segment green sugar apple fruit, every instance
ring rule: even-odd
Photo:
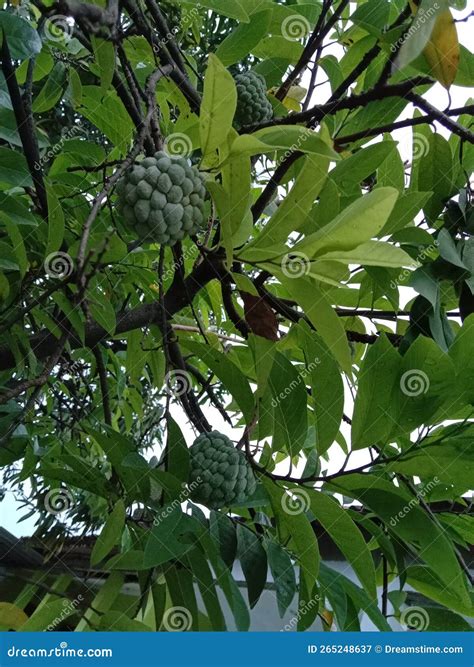
[[[186,157],[172,156],[159,150],[153,157],[147,157],[127,171],[117,185],[117,190],[119,197],[119,209],[130,232],[137,236],[140,240],[172,246],[187,235],[193,235],[200,229],[204,221],[204,209],[206,192],[203,178],[197,168],[190,165]]]
[[[252,469],[243,453],[236,449],[228,437],[216,431],[201,434],[195,441],[190,449],[190,478],[189,485],[191,499],[212,509],[218,509],[242,503],[256,491],[256,480]]]
[[[266,94],[266,83],[264,78],[260,74],[250,71],[235,76],[238,100],[235,121],[237,127],[242,127],[248,125],[255,125],[270,120],[273,116],[273,108]]]

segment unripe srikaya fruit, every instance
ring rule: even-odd
[[[197,168],[190,165],[187,158],[169,155],[160,150],[152,157],[147,157],[130,168],[116,186],[119,197],[119,209],[129,230],[141,240],[171,246],[186,236],[195,234],[204,223],[204,209],[206,192],[203,178]]]
[[[270,120],[273,116],[273,108],[266,94],[266,82],[262,75],[252,71],[235,75],[235,80],[237,91],[237,108],[235,118],[235,123],[237,127],[242,127],[248,125],[255,125]]]
[[[212,509],[218,509],[242,503],[250,497],[256,490],[256,480],[252,469],[243,453],[236,449],[228,437],[216,431],[202,434],[195,440],[189,451],[190,455],[190,478],[189,485],[191,492],[191,499]]]

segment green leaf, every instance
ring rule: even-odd
[[[372,445],[386,442],[393,427],[395,416],[391,401],[392,392],[395,385],[401,363],[400,356],[385,336],[381,336],[379,340],[373,345],[369,346],[359,372],[357,396],[355,400],[352,424],[352,448],[356,450]]]
[[[354,264],[369,266],[392,267],[392,268],[407,267],[415,268],[418,264],[403,250],[391,244],[379,241],[367,241],[351,250],[345,251],[337,250],[320,255],[320,260],[334,261],[349,265]]]
[[[139,468],[122,465],[128,454],[136,454],[134,443],[113,429],[102,424],[102,432],[97,431],[89,427],[86,429],[88,433],[97,443],[101,447],[122,481],[127,491],[133,499],[149,499],[149,481],[148,477],[143,475],[144,469],[150,470],[144,459],[141,459],[143,468]]]
[[[122,589],[124,582],[124,575],[117,572],[112,572],[107,578],[100,588],[83,617],[79,622],[75,630],[77,632],[89,630],[91,626],[98,625],[103,614],[109,611],[114,604]]]
[[[447,140],[438,133],[430,133],[428,144],[420,160],[418,178],[418,189],[424,191],[432,191],[433,193],[429,201],[424,207],[424,212],[430,222],[434,222],[443,209],[446,201],[453,193],[453,157],[450,146]]]
[[[347,559],[371,599],[376,600],[377,596],[374,561],[360,530],[352,520],[345,509],[334,499],[321,492],[316,493],[313,491],[309,492],[311,511],[327,533]]]
[[[224,631],[227,629],[224,617],[219,600],[213,575],[205,557],[198,548],[194,548],[187,554],[186,558],[197,583],[211,624],[214,631]]]
[[[460,567],[451,542],[446,535],[417,504],[413,497],[382,478],[372,474],[359,474],[355,473],[330,483],[330,487],[336,491],[359,501],[378,515],[390,529],[404,542],[413,544],[418,557],[424,561],[436,572],[452,594],[465,604],[469,603],[469,597],[466,588],[464,575]]]
[[[350,250],[379,235],[393,209],[398,196],[398,191],[393,188],[377,188],[370,193],[358,199],[346,208],[332,221],[316,232],[297,244],[294,250],[305,253],[308,257],[313,258],[338,250]]]
[[[265,544],[267,552],[268,561],[276,589],[278,607],[280,616],[282,618],[292,601],[296,593],[296,578],[293,564],[287,552],[276,542],[272,540],[267,540]]]
[[[180,507],[174,507],[170,504],[169,511],[163,512],[157,518],[148,538],[145,547],[144,564],[147,567],[156,567],[164,564],[170,561],[181,558],[185,554],[193,547],[193,543],[187,538],[187,534],[195,530],[195,520],[182,512]]]
[[[436,483],[443,483],[470,491],[474,468],[474,449],[462,440],[454,438],[448,438],[440,444],[423,446],[395,463],[387,464],[387,470],[401,473],[408,476],[418,477],[422,480],[432,480]]]
[[[340,371],[336,362],[329,349],[320,336],[310,329],[309,325],[304,321],[298,325],[298,331],[300,343],[305,355],[306,365],[311,381],[317,450],[319,454],[325,453],[334,442],[338,434],[343,415],[344,405],[344,387]]]
[[[422,52],[429,40],[435,24],[438,15],[446,8],[447,4],[445,0],[440,0],[438,3],[431,0],[421,0],[416,14],[412,19],[412,23],[411,28],[404,39],[395,61],[397,69],[402,69],[418,57]],[[423,15],[423,19],[419,18]]]
[[[257,46],[252,51],[253,55],[263,60],[274,57],[277,53],[279,58],[287,60],[291,63],[296,64],[300,57],[303,51],[303,46],[298,42],[289,40],[285,37],[280,35],[270,35],[261,40]]]
[[[225,142],[231,129],[237,105],[237,93],[235,83],[231,75],[215,55],[210,54],[204,82],[204,88],[200,114],[200,129],[201,147],[203,155],[203,162],[212,157],[215,150]]]
[[[265,586],[267,574],[267,555],[258,537],[248,528],[243,526],[239,523],[237,526],[237,553],[244,575],[247,585],[247,591],[250,608],[252,608],[256,605]]]
[[[64,238],[65,224],[64,213],[61,204],[51,183],[47,183],[46,186],[47,194],[48,216],[48,240],[45,255],[46,257],[60,249]]]
[[[308,156],[304,158],[302,168],[291,190],[255,240],[249,247],[269,248],[287,239],[291,232],[295,231],[304,224],[305,218],[326,181],[329,159],[323,156]],[[294,212],[297,207],[299,213],[296,217]],[[245,248],[241,254],[245,259]]]
[[[316,282],[308,277],[296,278],[289,278],[278,275],[280,280],[291,296],[301,307],[342,368],[350,376],[352,372],[352,362],[350,349],[342,322],[331,305],[326,295]]]
[[[9,48],[12,59],[22,61],[35,56],[40,53],[42,47],[42,43],[37,31],[33,28],[29,22],[12,13],[5,11],[0,11],[0,43],[5,35],[6,35]]]
[[[98,289],[88,290],[88,301],[91,315],[94,321],[102,327],[109,335],[113,335],[115,333],[116,325],[116,316],[114,307],[107,295]]]
[[[333,160],[339,160],[339,155],[321,137],[317,132],[297,126],[286,125],[282,127],[270,127],[259,130],[252,134],[244,134],[237,137],[232,144],[228,160],[244,155],[250,156],[269,153],[273,153],[277,150],[288,151],[298,150],[304,153],[321,156]]]
[[[291,536],[291,549],[297,558],[303,573],[307,588],[312,591],[318,575],[320,566],[320,558],[317,540],[310,522],[303,511],[292,511],[292,500],[286,491],[267,478],[262,478],[262,483],[269,496],[278,531],[287,535]],[[307,501],[309,508],[309,497],[305,496],[306,490],[303,489],[299,498],[304,505]]]
[[[121,537],[125,523],[125,507],[123,501],[119,500],[115,505],[94,545],[91,555],[91,565],[93,566],[99,563],[109,554],[112,549],[119,541]]]
[[[94,125],[123,153],[127,151],[134,135],[134,126],[131,119],[122,102],[118,97],[115,92],[109,91],[104,96],[100,87],[94,86],[83,86],[82,103],[78,111]]]
[[[61,61],[55,64],[44,85],[34,100],[32,106],[33,113],[42,113],[51,109],[55,106],[61,97],[66,83],[66,70],[64,65]]]
[[[274,362],[269,378],[269,385],[273,396],[272,405],[274,409],[274,421],[273,440],[272,444],[274,451],[287,451],[292,457],[298,455],[304,444],[307,432],[307,396],[305,384],[295,367],[283,354],[276,352],[274,356]]]
[[[426,606],[420,607],[416,606],[416,610],[417,614],[424,613],[426,620],[426,625],[422,630],[428,632],[440,632],[444,633],[453,632],[472,632],[472,625],[461,616],[443,608]],[[406,609],[405,623],[409,623],[410,617],[410,608]],[[402,611],[402,619],[404,618]],[[407,630],[410,630],[409,625]]]
[[[452,595],[449,589],[440,580],[438,575],[425,565],[414,565],[407,568],[407,583],[423,595],[438,603],[466,616],[474,616],[474,594],[471,592],[471,604],[462,604],[456,596]]]
[[[91,39],[95,60],[98,66],[100,74],[101,88],[102,92],[106,93],[112,82],[115,70],[115,50],[114,45],[111,41],[92,35]]]
[[[33,182],[25,158],[20,152],[4,147],[0,147],[0,185],[5,184],[10,187],[14,186],[23,187],[33,187]]]
[[[247,423],[251,422],[254,410],[254,400],[250,386],[246,378],[240,369],[222,353],[215,349],[195,341],[183,340],[183,346],[202,360],[223,383],[227,390],[233,397],[242,411]]]
[[[360,193],[360,184],[375,172],[384,161],[391,159],[393,154],[396,149],[394,142],[388,141],[383,141],[355,152],[345,159],[340,161],[329,174],[330,181],[336,184],[342,194]]]
[[[219,546],[220,554],[225,564],[230,568],[232,568],[237,552],[237,539],[235,525],[227,516],[213,510],[210,514],[210,531],[213,536],[215,541]]]
[[[242,23],[235,28],[218,46],[215,55],[219,58],[223,65],[227,67],[237,62],[246,56],[256,47],[263,37],[267,35],[272,16],[272,10],[266,9],[253,15],[252,20],[248,23]]]
[[[100,617],[98,631],[129,632],[150,632],[153,630],[147,625],[140,621],[128,618],[123,612],[115,611],[108,611]]]
[[[65,606],[65,599],[57,599],[42,605],[37,606],[30,618],[18,628],[18,632],[34,632],[45,631],[48,627],[57,623],[58,618],[63,618]]]
[[[187,482],[189,474],[189,451],[181,429],[172,417],[168,414],[167,425],[168,434],[167,449],[167,454],[168,460],[167,471],[182,482]]]
[[[13,604],[6,602],[0,602],[0,627],[5,630],[17,630],[28,621],[28,617],[24,611]]]
[[[377,602],[369,598],[366,593],[341,573],[333,569],[322,563],[321,565],[320,580],[328,589],[331,585],[335,578],[339,582],[347,595],[352,601],[356,609],[363,610],[378,629],[385,632],[390,632],[392,629],[388,622],[378,608]]]

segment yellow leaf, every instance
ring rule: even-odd
[[[430,39],[423,52],[426,59],[430,67],[432,75],[445,87],[449,88],[455,79],[459,63],[460,55],[460,50],[456,26],[451,13],[449,9],[440,13],[436,20]]]
[[[294,100],[299,102],[303,101],[306,96],[307,92],[307,89],[301,86],[295,85],[296,86],[291,86],[288,92],[288,97],[289,97]]]
[[[286,97],[285,97],[282,103],[289,111],[293,111],[297,112],[301,111],[301,106],[299,102],[288,96]]]
[[[19,629],[28,619],[28,617],[23,610],[10,603],[4,602],[0,602],[0,626],[13,630]]]
[[[334,618],[334,614],[330,611],[326,609],[323,609],[321,613],[322,618],[323,617],[325,625],[322,626],[324,630],[328,629],[328,630],[332,627]]]

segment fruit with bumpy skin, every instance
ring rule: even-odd
[[[152,157],[148,157],[131,167],[118,183],[117,190],[119,197],[119,210],[128,229],[142,241],[150,242],[172,246],[187,235],[194,235],[200,229],[205,217],[204,210],[206,193],[203,178],[199,171],[183,157],[171,156],[161,150]]]
[[[251,71],[234,76],[237,90],[237,108],[235,118],[235,126],[240,127],[258,124],[272,119],[273,115],[273,108],[266,94],[266,86],[265,79],[260,74]]]
[[[195,441],[189,451],[190,455],[190,474],[189,485],[191,499],[212,509],[219,509],[243,503],[256,491],[256,481],[253,471],[243,453],[236,449],[228,437],[217,431],[209,433],[201,434]]]

